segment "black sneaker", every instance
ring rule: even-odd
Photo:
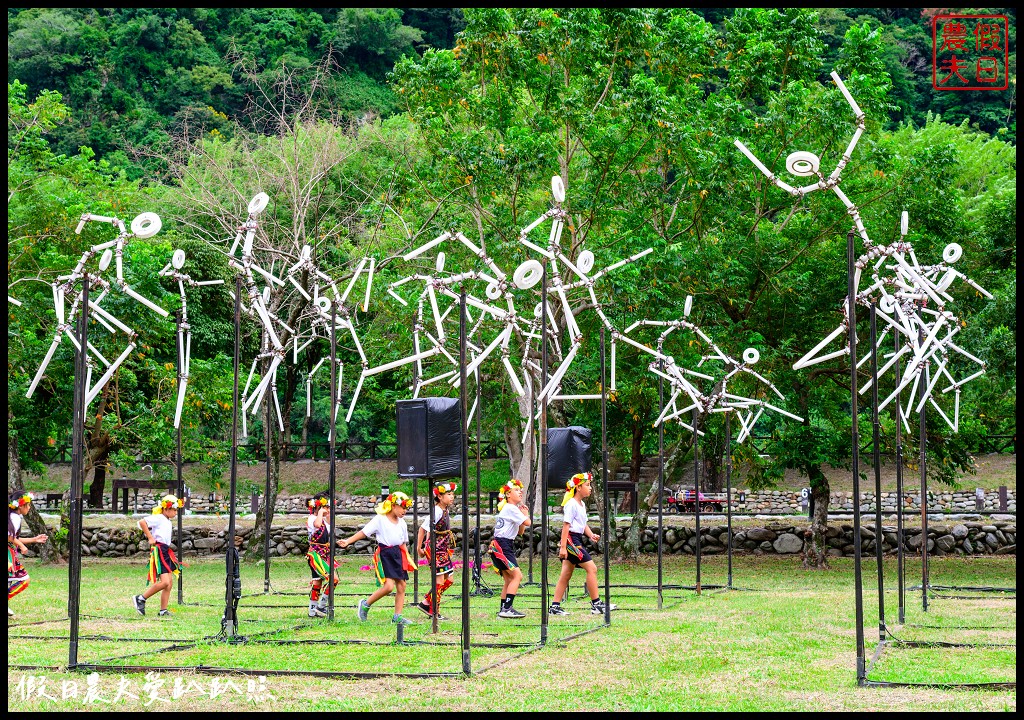
[[[169,609],[161,609],[158,613],[158,617],[170,617],[171,615]]]
[[[422,602],[416,603],[416,607],[421,611],[429,617],[431,613],[429,606]]]
[[[570,614],[570,613],[559,605],[551,605],[548,610],[548,615],[563,616]]]
[[[133,606],[140,616],[145,616],[145,608],[146,600],[140,595],[135,595],[132,599]]]

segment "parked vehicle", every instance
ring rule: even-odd
[[[701,512],[707,513],[725,512],[727,500],[725,493],[706,493],[700,492],[697,496],[699,500]],[[674,496],[668,498],[670,508],[674,507],[677,512],[684,513],[694,513],[696,510],[695,493],[693,489],[677,491]]]

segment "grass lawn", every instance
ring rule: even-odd
[[[735,560],[735,585],[753,590],[695,595],[691,591],[667,590],[659,612],[654,591],[613,588],[613,626],[566,641],[568,635],[599,627],[603,617],[589,614],[578,572],[570,586],[569,617],[551,617],[548,645],[540,649],[487,647],[504,643],[535,643],[539,636],[539,588],[523,588],[515,604],[529,616],[520,622],[496,619],[497,598],[471,599],[472,677],[333,679],[267,676],[265,688],[275,699],[247,700],[247,676],[229,677],[240,690],[210,699],[215,675],[160,671],[161,697],[170,698],[172,683],[196,683],[175,705],[175,710],[555,710],[1014,710],[1015,692],[856,687],[855,680],[853,577],[851,560],[838,559],[830,572],[806,572],[794,558],[744,556]],[[216,665],[251,668],[459,673],[461,666],[459,604],[451,597],[461,588],[461,574],[445,598],[440,634],[432,636],[425,616],[413,609],[406,614],[419,622],[404,633],[411,645],[395,646],[389,598],[376,604],[364,625],[355,618],[355,602],[374,588],[364,557],[347,556],[342,564],[335,622],[307,619],[305,593],[309,570],[301,559],[273,560],[273,595],[247,595],[240,603],[241,632],[257,642],[235,645],[201,639],[216,633],[223,606],[223,561],[191,559],[184,580],[186,606],[171,600],[172,618],[156,618],[157,598],[151,599],[145,619],[132,610],[128,597],[144,588],[145,566],[142,562],[87,560],[83,570],[80,662],[154,666]],[[31,564],[32,585],[10,604],[18,615],[9,621],[8,664],[62,665],[67,663],[66,568]],[[967,682],[1016,680],[1015,647],[887,649],[872,670],[871,678],[895,681]],[[1015,644],[1015,599],[934,600],[927,616],[920,610],[920,593],[908,593],[907,624],[892,629],[903,638]],[[87,687],[84,674],[9,669],[9,710],[82,710],[82,699],[61,700],[62,683]],[[933,584],[1015,586],[1015,557],[931,558]],[[140,698],[98,708],[144,709],[146,676],[138,672],[99,675],[98,690],[110,701],[121,683]],[[877,636],[877,583],[872,568],[864,565],[865,605],[869,659]],[[656,564],[647,561],[636,565],[612,565],[612,583],[655,583]],[[693,584],[693,557],[671,557],[664,564],[665,583]],[[243,565],[243,593],[262,593],[263,565]],[[721,585],[725,578],[725,557],[706,558],[702,582]],[[892,622],[896,615],[895,560],[887,560],[887,611]],[[51,700],[23,696],[31,676],[45,676]],[[363,640],[360,644],[282,644],[280,640]],[[920,564],[909,562],[908,583],[919,581]],[[495,588],[497,576],[486,569],[485,581]],[[421,592],[430,576],[421,569]],[[154,653],[177,643],[180,649]]]

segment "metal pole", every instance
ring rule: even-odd
[[[240,341],[242,278],[239,274],[236,278],[234,324],[233,390],[232,401],[232,438],[231,455],[229,525],[226,540],[226,605],[224,615],[224,631],[228,637],[234,637],[237,621],[232,600],[235,568],[234,545],[235,523],[235,499],[237,479],[238,429]]]
[[[419,549],[418,534],[419,523],[418,514],[418,485],[420,477],[412,477],[413,519],[413,524],[414,532],[417,537],[417,541],[413,543],[413,563],[418,569],[418,553]],[[418,604],[418,572],[413,572],[414,595],[413,602]]]
[[[431,632],[436,634],[438,630],[439,596],[438,591],[436,530],[435,526],[434,513],[435,507],[433,489],[434,482],[431,478],[428,482],[428,526],[430,530],[430,565],[431,587],[428,596],[433,598],[431,605]],[[468,566],[468,555],[464,551],[463,595],[468,595],[468,578],[465,571]],[[468,548],[468,522],[463,525],[463,548],[466,552]],[[462,431],[465,435],[466,406],[461,404],[462,411],[461,420],[463,424]],[[462,473],[463,486],[464,485],[467,477],[467,470]],[[460,386],[460,400],[465,396],[464,391]],[[463,454],[463,462],[468,461],[468,454]],[[465,497],[467,488],[463,487],[463,493]],[[463,448],[468,449],[464,442]],[[460,323],[460,333],[463,331]],[[463,336],[460,334],[460,344]],[[465,649],[469,644],[464,644]],[[460,353],[464,351],[460,347]],[[462,379],[466,380],[463,374]]]
[[[607,400],[605,328],[603,325],[600,330],[601,364],[601,406],[602,462],[603,511],[602,536],[604,540],[603,555],[605,590],[605,625],[611,625],[611,611],[609,561],[611,542],[609,513],[610,509],[608,483],[608,457],[607,426]]]
[[[904,557],[904,496],[903,455],[901,405],[898,391],[893,406],[896,415],[895,428],[895,449],[897,500],[897,568],[898,590],[898,622],[902,625],[905,621],[905,587],[906,583]],[[897,355],[894,371],[894,377],[900,378],[900,363]],[[900,347],[900,339],[898,334],[894,333],[895,350],[898,354]]]
[[[480,565],[481,556],[480,552],[481,522],[481,451],[482,415],[482,394],[480,384],[482,378],[477,368],[476,377],[476,505],[476,520],[474,548],[474,567],[473,572],[475,588],[475,592],[479,594],[482,577],[482,571]],[[468,541],[468,533],[464,531],[464,538]]]
[[[858,685],[863,685],[866,679],[862,571],[861,565],[859,443],[857,379],[856,289],[854,283],[855,251],[854,242],[855,232],[851,229],[847,237],[848,273],[848,324],[851,394],[851,445],[852,455],[851,462],[854,508],[853,516],[855,595],[857,678]]]
[[[183,531],[182,526],[182,518],[184,507],[177,514],[177,538],[176,549],[179,562],[179,573],[177,587],[177,599],[178,605],[183,605],[183,587],[184,571],[182,540]],[[176,467],[177,495],[180,500],[184,499],[182,444],[181,421],[176,429]],[[182,363],[183,352],[181,331],[182,313],[180,309],[175,313],[176,327],[177,371],[178,383],[183,382],[182,374],[184,370]]]
[[[541,450],[541,479],[539,491],[540,497],[541,531],[541,613],[540,642],[545,645],[548,635],[548,526],[547,487],[548,481],[547,472],[548,449],[547,428],[547,413],[549,393],[545,395],[541,405],[541,417],[539,427]],[[542,277],[542,331],[541,335],[542,357],[541,389],[545,387],[548,380],[547,366],[548,360],[547,334],[548,330],[547,281],[547,271],[545,267]]]
[[[663,516],[664,494],[664,422],[658,424],[658,525],[657,548],[657,605],[659,610],[663,609],[663,541],[664,537]],[[659,408],[664,407],[663,375],[659,373]],[[664,373],[664,361],[660,360],[660,368]],[[636,492],[639,492],[639,477],[638,479]],[[638,542],[644,541],[641,536]]]
[[[82,291],[81,313],[78,323],[78,338],[80,350],[75,359],[75,370],[73,404],[71,502],[71,522],[69,542],[69,605],[68,609],[70,621],[69,650],[69,669],[78,665],[79,619],[81,588],[81,544],[82,538],[85,432],[84,426],[86,413],[85,400],[88,389],[86,385],[89,302],[89,277],[86,273],[82,280]]]
[[[336,459],[335,455],[337,430],[336,406],[338,393],[337,357],[336,318],[336,305],[331,303],[330,354],[331,371],[330,376],[330,401],[328,408],[330,415],[330,436],[328,452],[329,466],[329,487],[328,492],[330,500],[329,520],[330,528],[328,535],[329,548],[328,577],[328,620],[333,621],[335,607],[334,564],[335,560],[336,510],[335,496],[336,490]],[[269,518],[267,523],[268,531],[267,536],[269,539]]]
[[[270,505],[271,489],[271,464],[272,444],[271,431],[272,413],[271,402],[266,402],[265,407],[264,421],[265,427],[265,465],[264,520],[264,593],[269,593],[270,589],[270,539],[272,515],[272,509]]]
[[[697,595],[701,595],[701,538],[700,515],[699,444],[698,426],[699,416],[697,408],[693,409],[693,439],[695,506],[695,537],[696,575],[695,590]]]
[[[920,498],[921,527],[922,579],[921,585],[922,591],[922,608],[924,612],[928,611],[928,527],[928,511],[926,457],[927,440],[926,431],[926,408],[923,404],[919,416],[919,452],[920,486],[921,500]],[[922,376],[920,384],[922,400],[927,393],[927,384],[924,380],[924,373],[922,369]],[[920,337],[923,341],[923,331]]]
[[[469,548],[466,535],[469,524],[468,465],[468,437],[466,431],[467,408],[466,377],[466,292],[464,286],[460,294],[460,384],[462,447],[461,469],[462,491],[463,563],[462,574],[462,649],[463,671],[466,675],[471,674],[470,603],[470,596],[468,589],[470,580],[469,567]],[[435,594],[434,611],[435,631],[438,600]]]
[[[881,480],[880,426],[878,411],[878,376],[876,304],[873,300],[869,308],[871,353],[872,397],[872,433],[873,450],[872,457],[875,479],[875,546],[878,593],[878,619],[879,641],[884,641],[886,637],[885,614],[883,547],[882,519]]]
[[[727,512],[727,587],[731,589],[733,585],[733,546],[731,501],[732,503],[731,486],[731,472],[732,468],[731,455],[731,416],[728,412],[724,413],[725,435],[726,486],[727,490],[727,502],[726,506]]]
[[[528,503],[530,520],[529,537],[528,579],[524,586],[533,586],[538,585],[533,580],[534,548],[536,541],[536,537],[533,525],[533,501],[536,497],[537,469],[536,437],[533,428],[534,417],[536,416],[536,394],[534,389],[531,385],[530,392],[530,414],[528,422],[528,428],[530,432],[530,469],[531,487],[535,497]]]

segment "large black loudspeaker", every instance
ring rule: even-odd
[[[437,478],[460,477],[462,473],[463,441],[462,416],[459,400],[450,398],[424,398],[411,400],[397,401],[397,452],[399,477],[420,477]]]
[[[547,472],[548,488],[564,490],[566,481],[579,472],[590,472],[592,465],[592,434],[589,428],[576,426],[561,428],[549,428],[547,432],[548,455],[547,464]]]

